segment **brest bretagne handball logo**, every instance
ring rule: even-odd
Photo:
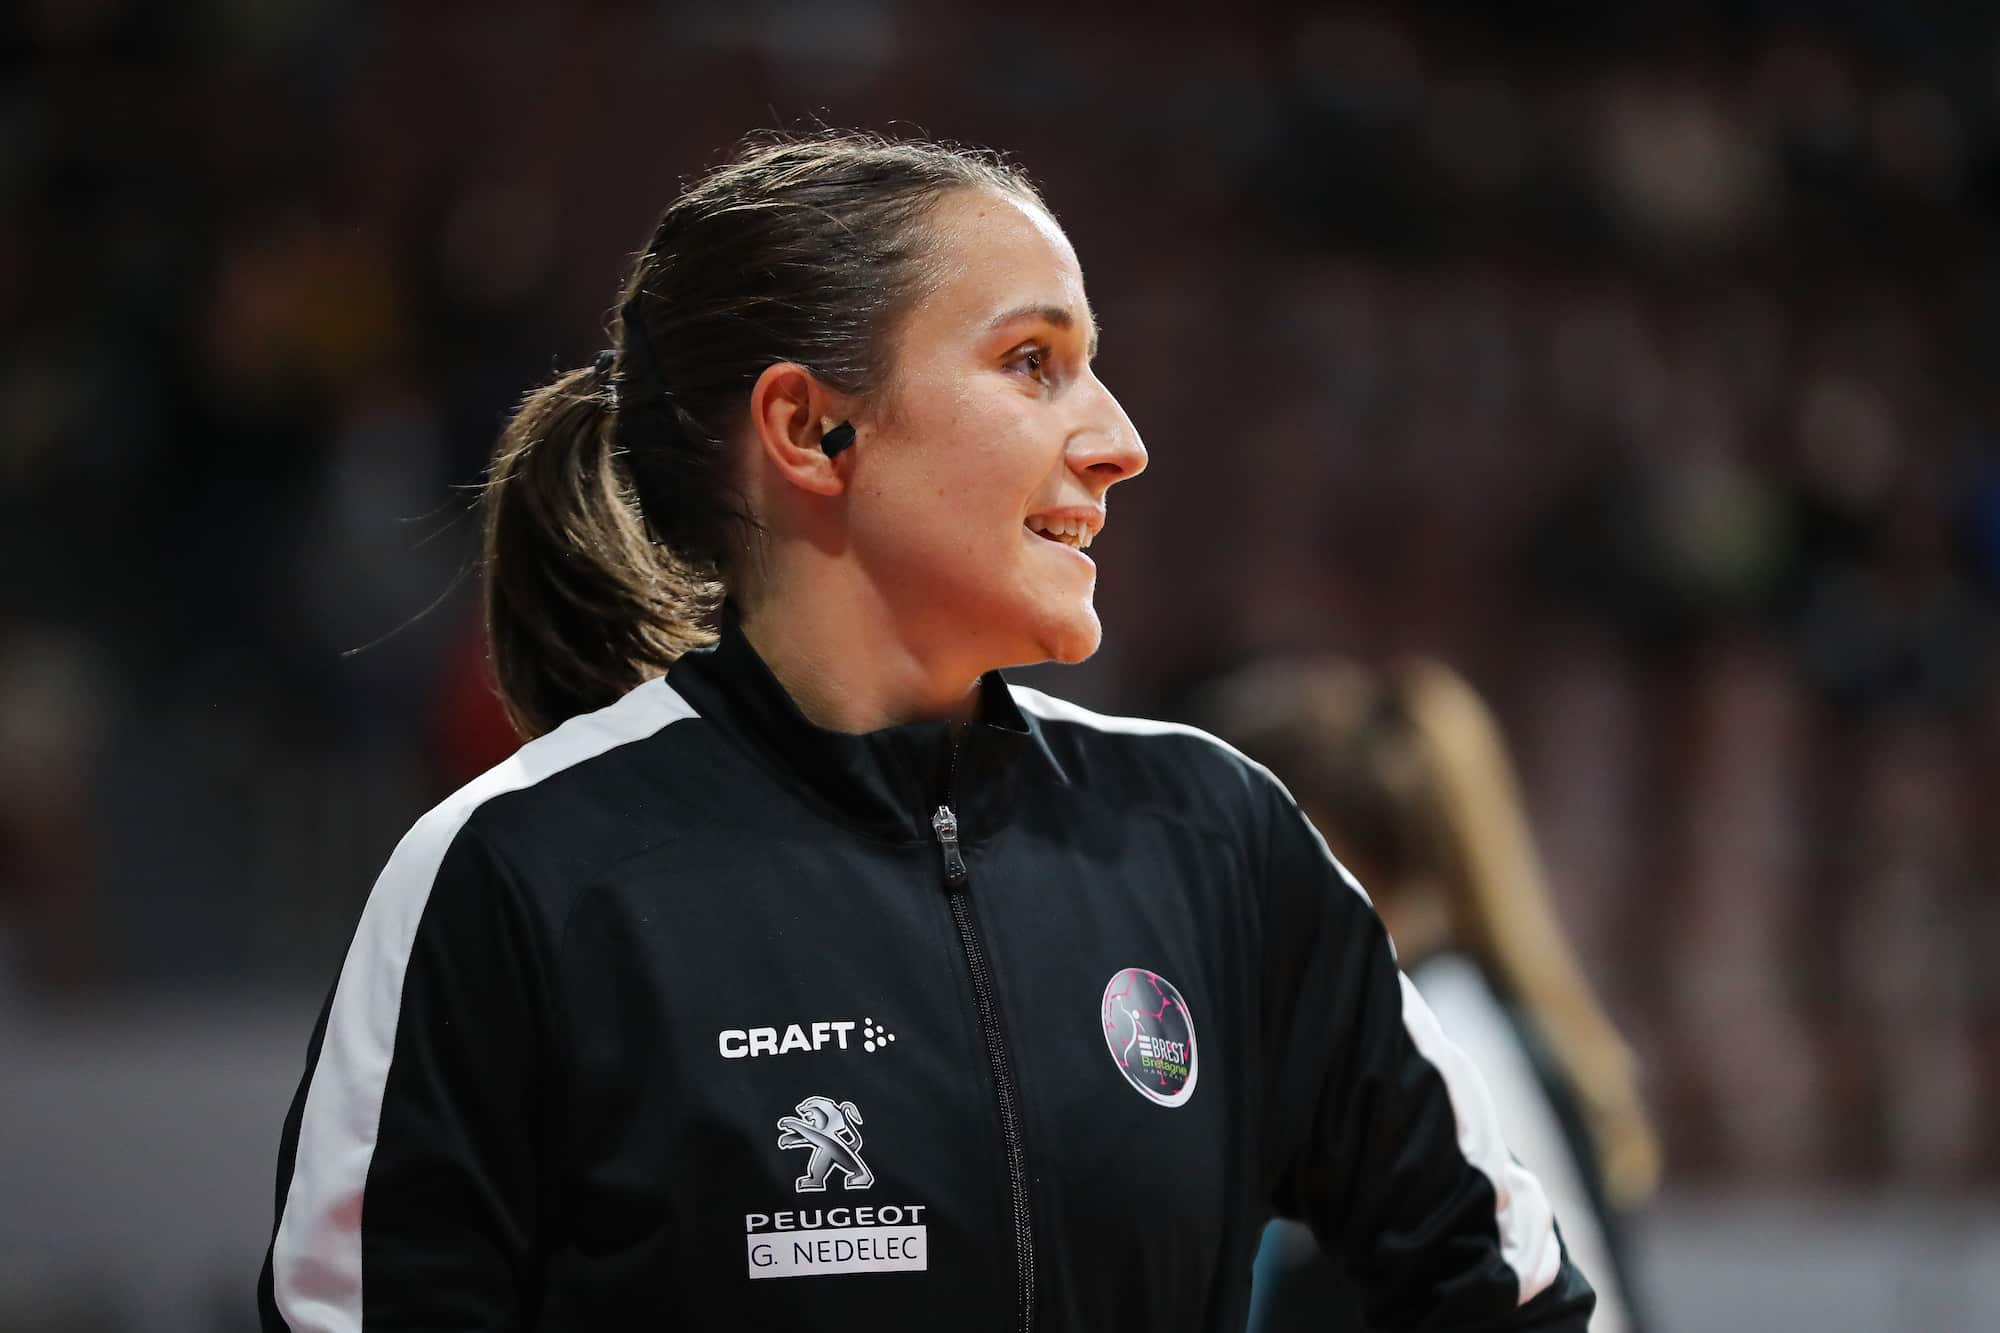
[[[1198,1072],[1198,1056],[1192,1018],[1179,991],[1170,981],[1147,969],[1132,967],[1117,972],[1104,989],[1100,1017],[1106,1045],[1126,1080],[1142,1095],[1161,1106],[1179,1107],[1194,1093]]]

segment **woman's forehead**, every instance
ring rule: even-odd
[[[1072,322],[1091,327],[1080,264],[1066,236],[1045,210],[1026,198],[983,190],[964,192],[941,203],[937,219],[943,278],[927,305],[955,321],[974,321],[981,332],[1019,312],[1064,311]]]

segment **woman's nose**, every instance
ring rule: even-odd
[[[1102,489],[1137,475],[1147,467],[1148,455],[1139,433],[1109,390],[1102,390],[1101,416],[1071,438],[1068,460],[1072,469]]]

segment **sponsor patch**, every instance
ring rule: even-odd
[[[1126,1081],[1145,1098],[1161,1106],[1178,1107],[1191,1098],[1198,1076],[1198,1052],[1192,1017],[1178,988],[1158,974],[1144,968],[1128,967],[1114,974],[1104,990],[1099,1017],[1108,1051]]]
[[[851,1204],[745,1214],[747,1273],[753,1279],[853,1273],[923,1271],[927,1269],[927,1229],[923,1204]],[[780,1150],[804,1150],[803,1173],[793,1181],[796,1195],[826,1195],[837,1177],[842,1191],[867,1190],[875,1184],[875,1176],[861,1155],[863,1114],[854,1103],[817,1095],[806,1097],[776,1123]]]

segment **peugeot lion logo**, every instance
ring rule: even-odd
[[[796,1105],[797,1116],[780,1117],[776,1125],[783,1132],[778,1142],[780,1149],[809,1148],[811,1152],[806,1173],[794,1182],[797,1192],[823,1192],[830,1172],[837,1169],[843,1173],[845,1189],[867,1189],[873,1182],[872,1173],[858,1153],[864,1140],[856,1127],[864,1120],[852,1101],[835,1102],[824,1096],[811,1096]]]

